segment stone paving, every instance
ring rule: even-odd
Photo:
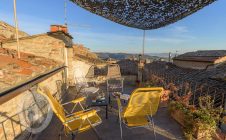
[[[167,110],[167,108],[159,108],[158,112],[157,113],[154,117],[155,127],[157,135],[157,140],[164,140],[173,139],[180,140],[184,139],[182,131],[180,127],[170,116]],[[105,108],[100,108],[101,110],[99,114],[101,117],[103,122],[99,125],[96,128],[98,132],[101,136],[103,140],[120,140],[120,133],[119,124],[117,121],[117,114],[116,110],[117,110],[116,104],[113,99],[111,103],[112,107],[110,105],[109,110],[109,117],[107,120],[105,117]],[[148,128],[139,128],[129,129],[124,126],[123,127],[123,139],[126,140],[149,140],[154,139],[154,136],[153,131]],[[40,134],[33,136],[32,139],[39,140],[54,140],[59,139],[58,135],[60,131],[61,125],[59,120],[58,120],[55,115],[50,125]],[[97,140],[95,133],[91,130],[84,132],[77,135],[76,140]],[[134,88],[135,87],[126,86],[125,88],[125,92],[126,94],[130,94]],[[72,99],[76,96],[72,94],[74,92],[72,92],[66,97]],[[71,139],[71,136],[65,136],[63,135],[62,139],[64,140]],[[126,103],[123,104],[126,105]]]

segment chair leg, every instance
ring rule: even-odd
[[[63,127],[64,129],[63,125],[61,128],[58,136],[59,136],[59,140],[63,139],[62,138]]]
[[[75,140],[75,136],[72,132],[71,137],[72,135],[72,140]]]
[[[98,140],[102,140],[102,139],[95,128],[92,126],[92,129],[96,135],[98,139]]]
[[[121,120],[121,115],[119,111],[119,114],[118,114],[119,126],[120,126],[120,136],[121,136],[121,138],[123,140],[123,132],[122,132],[122,120]],[[119,110],[120,111],[120,110]]]
[[[155,128],[154,119],[152,117],[152,125],[154,134],[155,140],[156,140],[156,135]]]
[[[102,140],[102,139],[95,128],[94,128],[89,119],[87,119],[92,129],[96,135],[98,139],[98,140]]]
[[[62,140],[62,136],[60,131],[59,136],[59,140]]]
[[[123,136],[122,127],[121,119],[119,119],[120,123],[119,121],[120,125],[120,131],[121,139],[123,140]]]
[[[151,118],[152,127],[153,131],[155,140],[156,140],[156,135],[155,131],[154,120],[152,116]],[[148,116],[149,120],[151,119],[149,117]],[[150,123],[149,126],[150,128]]]

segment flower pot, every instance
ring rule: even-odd
[[[192,134],[183,134],[185,135],[185,139],[188,140],[193,140],[193,138]]]
[[[202,129],[198,126],[197,125],[194,129],[193,135],[196,139],[200,139],[203,138],[207,139],[209,135],[210,137],[211,134],[211,130],[207,129],[209,128]]]
[[[180,125],[184,126],[184,113],[180,110],[176,110],[172,112],[171,111],[171,115]]]

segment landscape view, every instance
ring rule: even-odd
[[[0,4],[0,140],[69,140],[153,140],[226,140],[226,25],[226,0],[146,0],[142,1],[76,0],[58,0],[53,2],[49,0],[30,1],[2,0]]]

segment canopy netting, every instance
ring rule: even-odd
[[[156,29],[168,25],[177,21],[197,11],[217,0],[70,0],[75,3],[81,7],[91,12],[101,16],[117,23],[131,27],[147,30],[152,29]]]

